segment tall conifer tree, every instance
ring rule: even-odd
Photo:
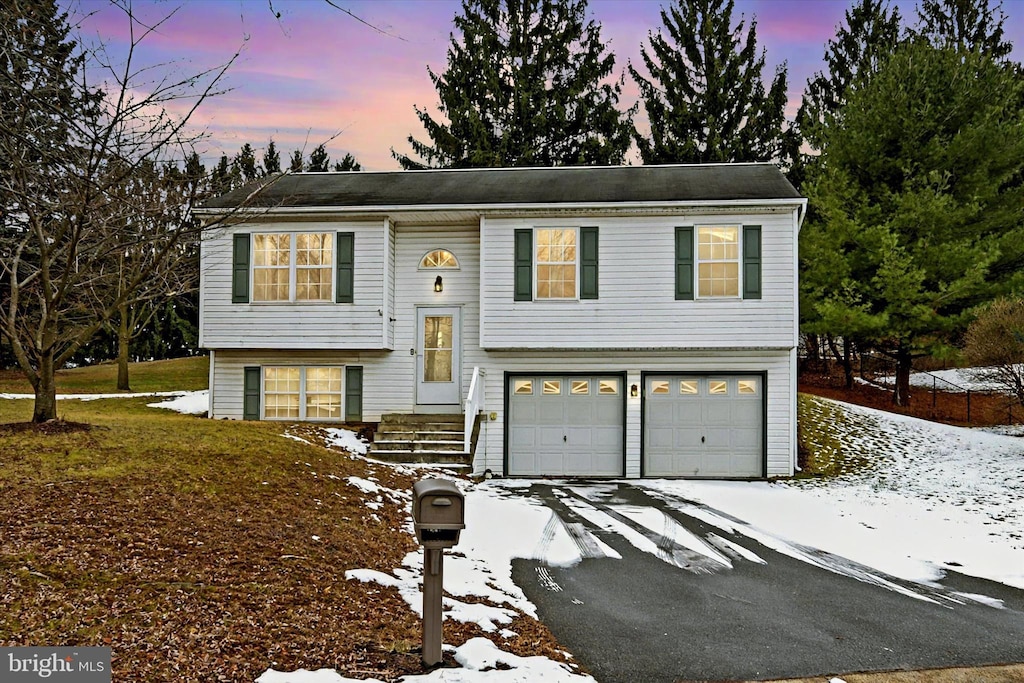
[[[391,153],[404,168],[587,165],[622,163],[631,139],[631,113],[617,109],[622,82],[608,82],[616,61],[601,39],[599,24],[586,18],[586,0],[463,0],[461,15],[455,16],[456,33],[451,34],[446,71],[439,74],[427,68],[439,96],[439,108],[446,121],[434,118],[426,109],[415,108],[430,141],[423,142],[409,136],[412,154]]]
[[[878,70],[883,62],[894,52],[900,41],[901,17],[898,8],[888,8],[888,0],[858,0],[845,14],[845,24],[840,26],[834,39],[827,42],[824,58],[828,69],[816,73],[808,81],[797,118],[798,127],[804,139],[814,151],[820,151],[820,127],[826,117],[836,117],[846,101],[847,95],[857,79],[865,79]]]
[[[816,291],[803,290],[823,328],[835,334],[865,339],[894,356],[897,362],[896,403],[907,404],[912,357],[946,349],[962,333],[974,307],[1000,293],[1024,287],[1024,187],[1014,181],[1024,170],[1024,113],[1020,106],[1024,84],[1013,71],[979,51],[960,52],[951,47],[938,49],[921,40],[902,43],[876,74],[850,92],[841,119],[832,119],[823,131],[823,163],[805,188],[811,206],[818,206],[822,248],[811,256],[828,260]]]
[[[938,47],[950,47],[959,51],[979,51],[997,60],[1004,58],[1012,51],[1012,44],[1005,41],[1003,25],[1006,18],[1002,10],[1002,2],[997,2],[993,8],[991,0],[921,0],[918,10],[918,23],[913,32]]]
[[[635,134],[643,162],[649,164],[779,160],[795,142],[785,122],[784,113],[787,98],[786,69],[784,65],[777,69],[770,88],[766,91],[762,78],[766,53],[757,49],[756,20],[752,19],[747,30],[742,19],[733,25],[734,0],[675,0],[660,12],[665,32],[648,33],[649,45],[641,47],[641,56],[650,78],[643,75],[631,63],[628,69],[639,88],[650,126],[650,135]]]

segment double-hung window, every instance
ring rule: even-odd
[[[264,417],[268,419],[325,420],[341,420],[343,412],[342,367],[311,367],[285,366],[281,367],[264,367],[263,372],[263,395]]]
[[[540,227],[514,230],[514,301],[571,301],[598,298],[598,227]]]
[[[754,225],[696,225],[675,228],[675,298],[681,300],[699,298],[704,299],[727,298],[761,299],[761,227]]]
[[[577,299],[577,233],[575,229],[536,229],[536,299]]]
[[[312,301],[328,301],[332,299],[334,236],[330,233],[256,233],[253,237],[253,301],[263,302]]]
[[[698,282],[698,297],[739,297],[739,261],[740,251],[738,226],[699,226],[697,230]]]

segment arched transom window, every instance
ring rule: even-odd
[[[423,256],[419,266],[422,269],[456,269],[460,267],[454,254],[447,250],[443,249],[437,249],[429,252]]]

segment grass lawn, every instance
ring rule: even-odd
[[[130,364],[129,374],[130,386],[134,392],[144,392],[206,389],[208,384],[209,358],[205,356],[155,361]],[[86,393],[117,393],[117,363],[109,362],[96,365],[58,371],[56,375],[57,393],[81,394]],[[0,393],[32,393],[32,387],[17,370],[2,370],[0,374]]]
[[[345,481],[350,475],[374,479],[387,488],[410,490],[411,478],[350,455],[281,437],[288,425],[265,422],[213,421],[144,406],[151,398],[61,401],[59,411],[64,420],[90,424],[87,431],[39,431],[14,428],[31,417],[31,400],[0,400],[0,614],[0,645],[109,645],[114,651],[114,680],[251,681],[270,666],[280,670],[334,668],[350,676],[390,679],[419,670],[420,623],[394,589],[344,579],[346,569],[368,568],[391,572],[415,546],[413,536],[400,531],[408,517],[404,506],[387,502],[377,511],[366,506],[367,495]],[[541,625],[521,617],[510,626],[525,636],[502,645],[519,654],[545,654],[554,640]],[[445,622],[445,642],[457,644],[483,633],[477,626]],[[164,380],[138,384],[154,391],[180,388],[175,362],[158,369]],[[66,374],[95,379],[69,382],[84,392],[101,391],[104,374],[84,369]]]

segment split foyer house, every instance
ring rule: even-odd
[[[317,173],[281,176],[249,201],[251,186],[209,201],[201,212],[209,217],[245,205],[226,227],[208,230],[202,244],[200,344],[210,352],[210,417],[236,419],[375,422],[392,413],[464,413],[466,449],[474,430],[473,470],[508,476],[680,477],[759,478],[793,474],[796,448],[797,238],[806,203],[772,163],[613,167],[580,167]]]

